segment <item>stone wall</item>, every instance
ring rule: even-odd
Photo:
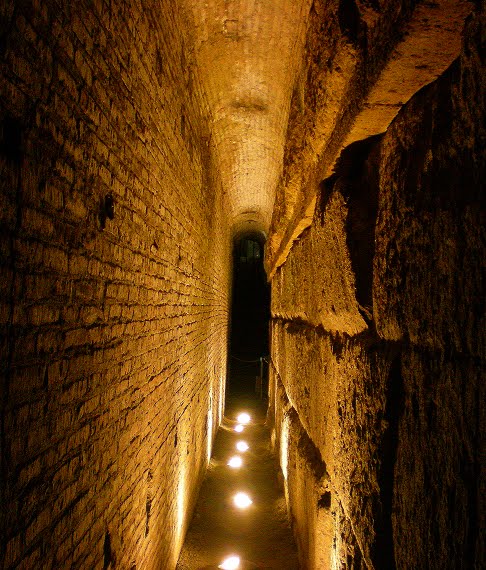
[[[364,0],[314,0],[310,11],[304,59],[300,74],[294,85],[284,155],[284,170],[278,184],[270,234],[266,246],[266,268],[270,276],[284,262],[292,244],[312,222],[319,182],[331,176],[341,151],[352,143],[384,132],[400,109],[415,92],[441,75],[459,54],[464,20],[473,8],[473,2],[466,0],[439,0],[432,2],[421,0],[388,0],[384,2]]]
[[[0,565],[4,568],[108,568],[141,569],[174,567],[223,406],[226,357],[230,249],[228,231],[218,183],[207,173],[207,129],[199,114],[205,103],[193,80],[190,39],[185,34],[186,24],[177,2],[87,2],[28,1],[1,3],[0,153],[1,309],[1,549]]]
[[[272,360],[270,390],[270,412],[288,500],[303,567],[355,569],[479,568],[484,566],[484,476],[481,472],[484,424],[485,321],[483,273],[485,235],[484,228],[485,133],[484,13],[480,8],[467,22],[461,56],[439,79],[416,94],[402,110],[384,135],[351,145],[342,154],[333,175],[320,185],[313,223],[293,245],[287,260],[275,273],[272,283]]]

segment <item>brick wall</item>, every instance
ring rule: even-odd
[[[108,568],[145,569],[174,567],[214,433],[221,416],[224,393],[228,310],[229,238],[218,184],[208,175],[203,96],[194,89],[191,47],[177,2],[89,1],[4,2],[0,8],[1,28],[0,128],[1,240],[1,442],[2,568]]]
[[[270,393],[275,445],[279,451],[286,491],[303,567],[355,569],[480,568],[486,563],[481,534],[484,530],[484,477],[481,473],[482,433],[484,429],[484,382],[480,379],[485,363],[483,264],[484,260],[485,92],[481,39],[484,35],[484,12],[480,9],[467,23],[462,55],[440,79],[413,96],[384,135],[347,148],[333,176],[320,184],[318,205],[310,228],[305,231],[272,281],[272,360]]]

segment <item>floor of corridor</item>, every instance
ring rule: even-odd
[[[266,405],[255,397],[237,388],[228,398],[224,421],[217,434],[209,467],[179,561],[177,570],[216,570],[226,557],[237,554],[241,560],[237,570],[264,569],[295,570],[299,569],[295,544],[289,525],[282,485],[278,478],[277,461],[271,450],[270,432],[265,423]],[[246,492],[254,502],[247,510],[239,510],[233,505],[232,498],[239,491]],[[248,412],[252,419],[241,434],[235,432],[236,416],[243,411]],[[226,464],[232,455],[242,455],[243,465],[238,469],[233,469]],[[234,447],[239,440],[248,442],[249,448],[245,453],[238,453]]]

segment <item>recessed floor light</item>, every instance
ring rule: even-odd
[[[240,413],[237,417],[237,421],[241,424],[247,424],[250,422],[251,418],[248,413]]]
[[[253,502],[247,494],[242,492],[238,492],[233,498],[233,501],[235,506],[241,509],[244,509],[250,506]]]
[[[234,456],[232,457],[231,457],[227,464],[229,466],[233,468],[238,468],[242,466],[242,458],[239,456]]]
[[[224,570],[237,570],[240,566],[240,557],[238,556],[231,556],[227,558],[218,566],[219,569]]]
[[[239,433],[243,432],[244,428],[245,427],[241,424],[239,424],[234,427],[234,431]]]
[[[241,452],[244,452],[248,450],[249,448],[248,444],[244,441],[238,441],[236,445],[237,450]]]

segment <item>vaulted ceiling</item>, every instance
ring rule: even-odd
[[[267,232],[270,224],[276,188],[282,171],[283,152],[293,85],[302,60],[308,14],[312,0],[185,0],[193,18],[195,29],[195,55],[198,67],[198,75],[204,86],[211,115],[211,129],[213,160],[219,172],[224,190],[228,196],[230,214],[234,233]]]

